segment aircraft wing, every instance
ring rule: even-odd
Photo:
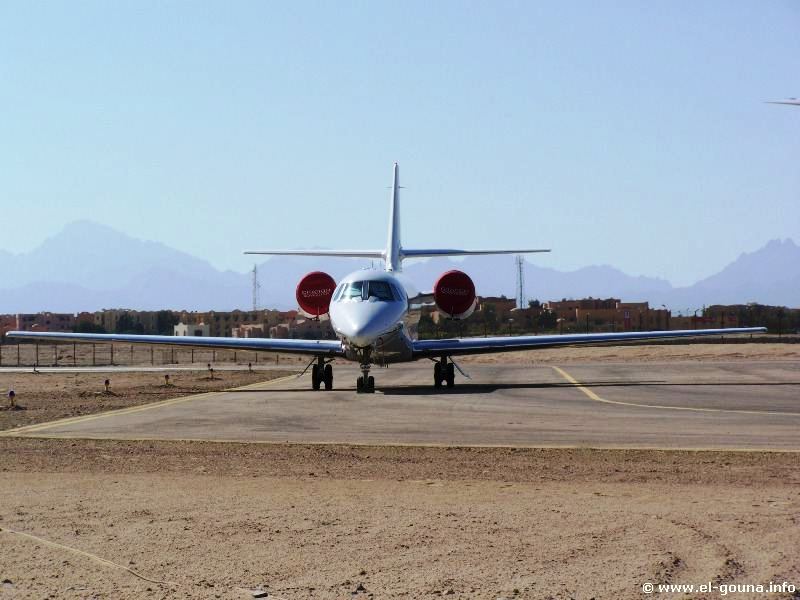
[[[12,331],[5,334],[10,338],[25,339],[41,342],[82,342],[109,343],[113,342],[126,343],[156,344],[202,348],[261,351],[277,352],[291,354],[338,356],[344,355],[340,340],[313,340],[262,338],[239,338],[187,336],[141,335],[117,334],[70,333],[42,332]]]
[[[766,332],[766,328],[760,327],[739,328],[636,332],[524,336],[490,337],[457,338],[433,340],[417,340],[413,342],[413,358],[420,358],[503,352],[541,348],[610,342],[620,342],[655,339],[761,333]]]

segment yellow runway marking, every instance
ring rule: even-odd
[[[251,389],[260,389],[296,377],[296,375],[289,375],[264,382],[260,382],[230,389],[190,395],[132,407],[108,411],[96,414],[73,417],[18,428],[6,431],[0,433],[0,437],[11,437],[24,435],[37,432],[56,427],[75,424],[113,416],[118,416],[136,413],[206,398],[219,393]]]
[[[609,404],[646,408],[669,410],[722,413],[748,414],[780,416],[800,416],[800,413],[776,411],[768,411],[737,409],[727,409],[704,407],[690,407],[658,405],[610,400],[600,397],[592,390],[582,384],[563,369],[557,366],[551,367],[566,380],[574,385],[593,401]]]

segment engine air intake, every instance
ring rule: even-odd
[[[333,292],[336,286],[335,280],[329,274],[319,271],[315,271],[307,274],[301,279],[296,288],[296,299],[300,310],[308,316],[317,317],[328,312]]]
[[[458,270],[451,270],[440,276],[434,287],[434,299],[439,310],[449,318],[458,319],[467,318],[474,310],[477,303],[474,283],[466,273]]]

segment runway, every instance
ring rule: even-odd
[[[567,364],[559,366],[465,365],[471,381],[458,376],[455,389],[433,390],[431,366],[428,362],[374,370],[377,390],[373,396],[354,393],[355,367],[336,365],[334,391],[310,391],[309,377],[291,377],[230,391],[202,394],[109,412],[30,426],[1,434],[35,437],[313,443],[552,447],[781,450],[800,450],[800,362],[732,362],[727,363],[695,362],[592,364]]]

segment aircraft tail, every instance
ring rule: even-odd
[[[246,251],[245,254],[340,257],[384,259],[386,271],[402,271],[402,260],[409,258],[479,255],[520,254],[550,252],[550,249],[491,249],[487,250],[441,249],[406,249],[402,247],[400,238],[399,183],[399,168],[398,163],[394,163],[393,170],[393,179],[388,230],[387,247],[383,250],[280,250]]]
[[[393,180],[388,231],[387,246],[385,256],[386,271],[400,271],[402,268],[402,250],[400,238],[399,190],[399,170],[398,163],[395,162],[393,169]]]

